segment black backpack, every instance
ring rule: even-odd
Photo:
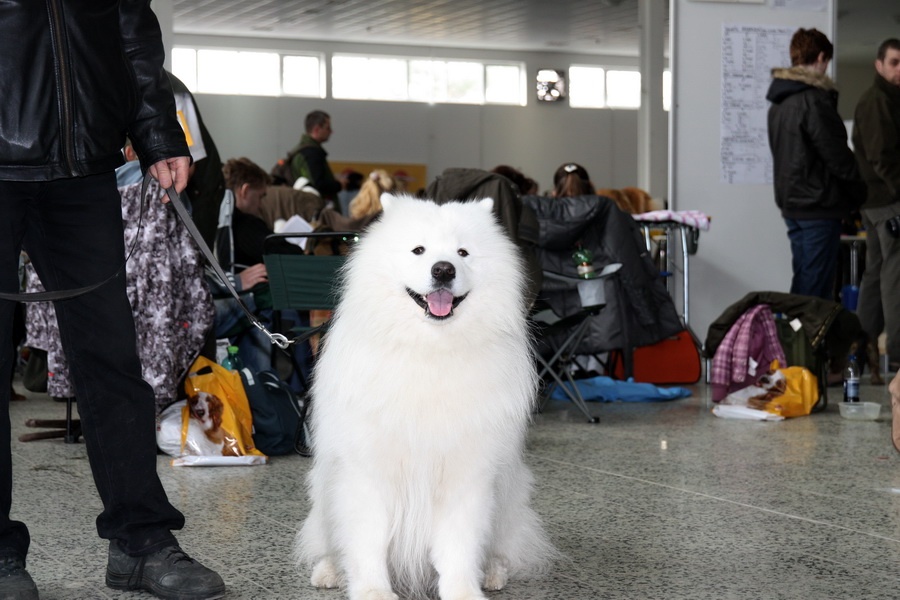
[[[253,426],[253,438],[255,446],[266,455],[274,456],[288,454],[293,451],[303,456],[310,456],[309,441],[309,434],[305,419],[307,404],[305,396],[299,396],[273,371],[266,370],[256,373],[247,368],[240,370],[241,379],[250,404]]]
[[[298,148],[289,152],[286,157],[279,159],[270,171],[270,175],[273,185],[279,185],[291,187],[299,177],[306,177],[308,181],[312,181],[311,173],[300,148]],[[300,171],[299,175],[295,176],[292,166],[298,156],[302,159],[298,161]]]

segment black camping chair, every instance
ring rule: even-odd
[[[564,316],[557,315],[549,306],[544,308],[538,303],[532,317],[539,340],[539,347],[536,356],[539,377],[544,384],[541,404],[545,404],[557,385],[572,403],[593,423],[599,422],[599,418],[591,414],[576,384],[572,371],[577,364],[576,353],[589,327],[591,318],[597,316],[606,305],[606,286],[609,280],[614,282],[622,265],[615,263],[605,266],[594,278],[587,279],[569,276],[545,270],[543,274],[545,283],[573,290],[577,293],[581,307],[578,311]]]

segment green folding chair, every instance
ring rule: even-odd
[[[339,273],[346,260],[344,254],[328,255],[306,254],[302,247],[289,242],[293,240],[305,240],[307,244],[314,242],[336,241],[343,245],[350,245],[358,239],[358,232],[322,232],[272,234],[266,238],[264,246],[264,261],[266,266],[273,308],[273,329],[293,340],[295,344],[302,344],[317,334],[323,334],[327,327],[327,322],[315,326],[307,325],[296,325],[285,330],[282,312],[288,310],[306,312],[314,310],[332,310],[337,306],[339,287]],[[292,352],[288,352],[294,368],[298,374],[303,372]]]

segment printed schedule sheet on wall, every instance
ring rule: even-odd
[[[767,136],[767,113],[769,104],[765,97],[771,81],[772,68],[790,66],[789,44],[796,27],[730,24],[723,24],[722,37],[722,49],[720,150],[721,158],[721,182],[728,184],[772,184],[772,159]]]

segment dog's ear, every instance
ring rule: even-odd
[[[381,195],[380,200],[384,211],[387,212],[391,211],[395,207],[400,205],[404,201],[394,195],[386,192]]]
[[[472,203],[480,207],[488,213],[492,212],[494,204],[494,200],[490,197],[485,198],[481,199]]]

